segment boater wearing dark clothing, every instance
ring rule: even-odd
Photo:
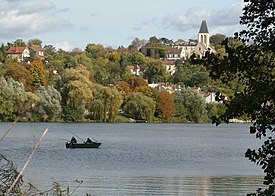
[[[77,142],[77,140],[73,137],[72,136],[70,144],[71,143],[72,144],[76,144]]]
[[[86,143],[92,143],[92,140],[89,138],[88,137]]]

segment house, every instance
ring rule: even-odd
[[[153,84],[148,84],[148,86],[155,89],[159,91],[165,91],[171,94],[177,92],[177,91],[181,91],[181,86],[176,84],[172,84],[160,83],[154,84],[156,83],[151,83]]]
[[[176,68],[175,61],[171,60],[165,60],[167,61],[162,61],[165,69],[170,75],[174,75],[176,71]]]
[[[9,48],[7,52],[7,56],[12,59],[16,59],[19,63],[20,62],[24,61],[24,59],[30,57],[30,51],[28,47],[21,47],[17,46],[13,46]]]
[[[37,45],[33,45],[31,46],[23,46],[25,47],[14,46],[10,47],[7,52],[7,56],[12,59],[16,59],[20,63],[24,61],[24,59],[29,58],[31,55],[31,51],[33,51],[35,55],[35,57],[37,57],[41,60],[45,60],[44,51],[45,50],[41,47]]]
[[[38,45],[33,45],[29,47],[35,52],[36,57],[39,57],[40,60],[45,60],[44,51],[44,49]]]
[[[182,48],[171,47],[167,48],[167,51],[166,60],[180,60],[184,58],[185,56],[183,48]]]

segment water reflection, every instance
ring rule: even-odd
[[[259,187],[262,187],[261,182],[263,177],[255,176],[237,176],[235,177],[131,177],[133,178],[125,177],[113,177],[109,178],[103,177],[97,177],[89,178],[85,179],[83,185],[76,191],[81,195],[87,193],[98,196],[102,195],[117,195],[121,196],[136,195],[147,195],[154,196],[163,195],[200,196],[216,196],[231,195],[238,196],[245,195],[254,191]]]

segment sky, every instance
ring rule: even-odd
[[[31,39],[39,39],[43,41],[42,46],[52,44],[57,49],[70,50],[74,48],[84,49],[90,43],[101,44],[106,47],[118,48],[120,46],[128,47],[134,38],[149,40],[150,37],[155,36],[159,38],[165,37],[174,41],[181,39],[187,40],[197,38],[200,25],[202,20],[206,20],[210,36],[219,33],[228,36],[233,36],[235,32],[239,31],[245,27],[239,26],[239,18],[242,14],[243,0],[0,0],[0,43],[12,42],[18,39],[22,39],[26,42]]]

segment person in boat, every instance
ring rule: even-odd
[[[74,137],[72,137],[70,143],[72,144],[76,144],[77,142],[76,138]]]
[[[92,143],[92,140],[89,138],[88,137],[85,143]]]

